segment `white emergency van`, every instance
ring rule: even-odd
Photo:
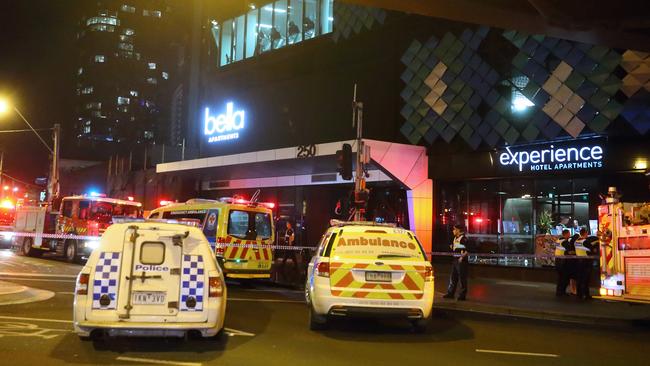
[[[328,317],[348,316],[397,317],[409,319],[417,331],[423,331],[431,315],[434,295],[434,281],[433,270],[420,243],[413,232],[387,224],[378,224],[371,222],[343,222],[332,219],[331,226],[323,236],[316,253],[309,265],[305,292],[306,300],[309,306],[310,328],[314,330],[326,328]]]
[[[115,224],[105,231],[98,246],[93,252],[77,278],[74,302],[74,330],[83,339],[103,333],[110,336],[166,336],[181,337],[187,334],[197,333],[204,337],[214,336],[223,328],[226,306],[226,289],[223,276],[207,240],[199,228],[173,223],[142,220]]]

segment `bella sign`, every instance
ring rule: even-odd
[[[236,139],[239,138],[239,130],[242,130],[245,126],[245,111],[241,110],[235,111],[233,102],[226,103],[226,112],[215,116],[210,114],[210,109],[205,107],[204,122],[204,135],[208,137],[208,142],[210,143]]]
[[[537,146],[520,148],[514,147],[507,147],[499,155],[498,161],[502,167],[516,166],[519,172],[528,171],[534,172],[539,171],[553,171],[602,168],[603,166],[604,151],[600,144],[589,144],[587,145],[576,142],[571,144],[552,144],[541,147]]]

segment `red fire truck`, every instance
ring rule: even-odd
[[[112,224],[115,217],[142,217],[143,211],[141,203],[123,199],[108,198],[104,195],[94,194],[63,197],[57,211],[50,206],[32,207],[21,207],[16,212],[14,246],[21,254],[28,256],[39,256],[46,252],[55,252],[72,262],[87,258],[99,242],[99,238],[106,228]]]
[[[615,188],[611,186],[605,205],[599,206],[599,238],[601,247],[600,254],[601,281],[600,296],[606,299],[650,303],[650,203],[638,203],[620,202]]]
[[[0,202],[0,247],[6,248],[11,246],[11,244],[13,237],[13,230],[16,208],[15,204],[9,199],[5,199]]]

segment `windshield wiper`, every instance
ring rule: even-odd
[[[377,256],[378,259],[387,258],[392,258],[390,257],[397,258],[410,258],[413,256],[408,255],[390,254],[381,254]]]

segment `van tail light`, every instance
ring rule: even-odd
[[[425,266],[424,275],[425,281],[428,282],[433,282],[434,278],[433,273],[433,267],[429,266]]]
[[[223,257],[225,252],[226,242],[224,238],[217,237],[217,243],[215,247],[215,252],[216,256],[218,256]]]
[[[220,277],[210,277],[209,280],[209,297],[221,297],[223,294],[223,285],[222,281]]]
[[[88,294],[89,274],[85,273],[81,273],[78,277],[78,279],[76,289],[76,294],[79,295],[86,295]]]
[[[321,277],[330,277],[330,266],[329,262],[319,262],[317,266],[317,275]]]

